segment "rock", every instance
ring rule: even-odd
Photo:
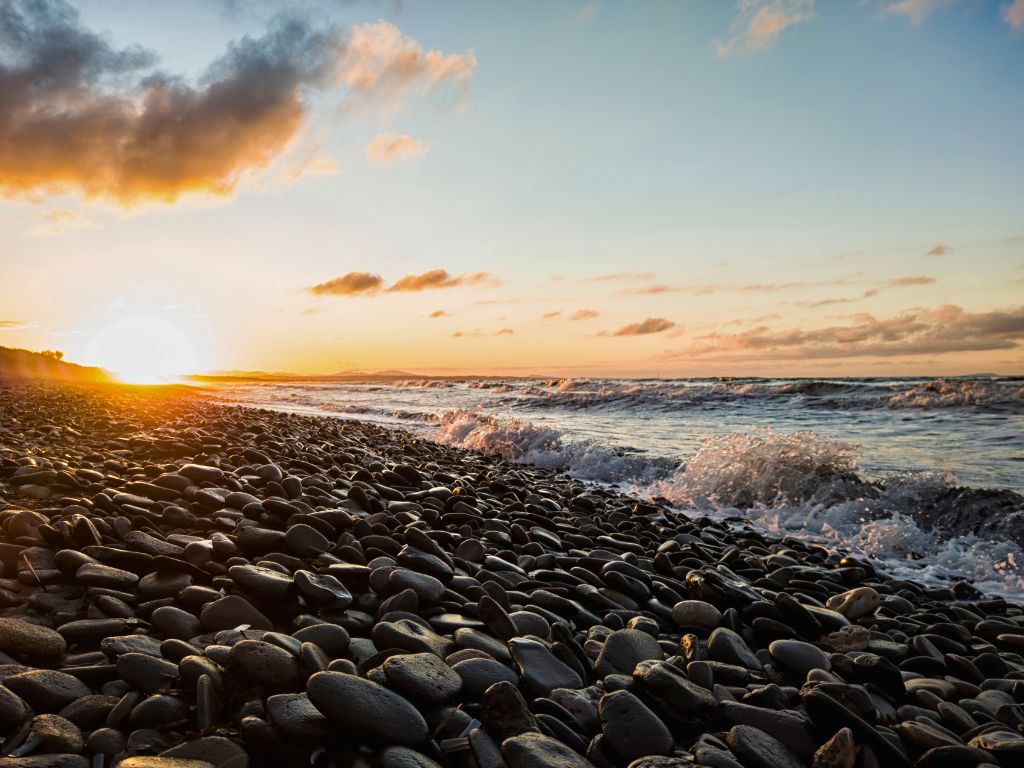
[[[763,666],[747,645],[743,638],[733,631],[724,627],[719,627],[712,632],[707,643],[708,652],[712,659],[718,661],[743,667],[750,670],[761,670]]]
[[[524,638],[515,638],[507,644],[518,667],[520,676],[529,689],[537,696],[546,696],[555,688],[580,688],[583,684],[578,674],[570,667],[554,656],[548,648],[541,642]]]
[[[294,656],[281,648],[260,640],[242,640],[231,647],[227,660],[227,667],[231,672],[248,681],[274,691],[288,690],[294,685],[298,676],[298,663]]]
[[[80,729],[70,721],[58,715],[52,714],[41,714],[34,717],[31,724],[31,734],[40,740],[37,749],[43,752],[76,754],[82,751],[85,746]]]
[[[368,680],[348,674],[336,672],[320,672],[313,675],[307,683],[307,692],[314,705],[332,722],[361,733],[371,741],[410,746],[425,742],[429,732],[423,717],[406,699],[382,686]]]
[[[233,628],[245,624],[257,629],[273,630],[273,623],[242,597],[237,595],[228,595],[204,605],[200,614],[201,623],[206,629],[214,631]]]
[[[60,659],[66,651],[66,642],[60,634],[54,630],[14,618],[0,617],[0,651],[19,657],[44,660],[53,660]]]
[[[801,683],[805,679],[809,671],[813,669],[822,669],[827,671],[831,669],[831,664],[827,655],[819,648],[809,643],[796,640],[775,640],[769,646],[769,652],[779,666],[798,677]]]
[[[529,709],[525,700],[515,685],[509,682],[501,681],[487,688],[481,703],[480,715],[487,732],[499,741],[527,732],[541,732],[537,719]]]
[[[852,625],[842,628],[823,637],[823,641],[834,648],[837,653],[848,653],[852,651],[862,651],[866,650],[870,641],[870,632],[867,628],[857,625]]]
[[[594,768],[590,762],[558,740],[538,733],[526,733],[505,739],[501,746],[502,754],[507,762],[509,768]]]
[[[117,763],[117,768],[215,768],[212,764],[204,760],[189,759],[160,756],[137,755],[123,759]]]
[[[428,653],[394,655],[385,661],[383,668],[388,680],[389,686],[413,701],[435,706],[445,703],[459,692],[462,686],[460,675],[435,655]]]
[[[21,698],[5,686],[0,685],[0,733],[4,733],[14,729],[22,723],[29,715],[29,707]]]
[[[871,587],[863,586],[832,597],[827,600],[826,607],[841,614],[851,621],[873,614],[879,605],[880,597],[877,591]]]
[[[75,574],[75,581],[82,586],[92,586],[124,591],[132,591],[139,582],[139,576],[129,571],[123,570],[99,563],[84,563],[77,570]]]
[[[729,731],[726,741],[731,751],[736,755],[746,768],[804,768],[804,763],[779,740],[752,726],[736,725]]]
[[[844,727],[838,731],[814,753],[813,764],[812,768],[854,768],[857,756],[857,748],[850,729]]]
[[[502,681],[517,685],[520,677],[508,667],[491,658],[470,658],[454,664],[452,668],[460,678],[464,695],[472,701],[479,700],[489,687]]]
[[[652,659],[659,660],[664,656],[656,638],[642,631],[634,629],[620,629],[609,635],[595,664],[595,671],[602,676],[613,674],[631,675],[638,662]]]
[[[206,736],[184,742],[161,753],[159,757],[192,760],[199,760],[207,762],[215,768],[248,768],[250,760],[245,751],[236,743],[222,736]]]
[[[286,736],[290,738],[319,742],[327,738],[331,730],[330,725],[324,716],[312,703],[306,693],[274,694],[267,699],[267,715],[270,722]]]
[[[624,760],[629,761],[648,755],[665,755],[671,752],[674,742],[672,735],[662,721],[632,693],[620,690],[604,695],[599,703],[599,712],[602,724],[602,731],[612,749]]]
[[[168,660],[150,655],[139,653],[125,653],[117,657],[117,668],[119,676],[124,680],[139,689],[150,693],[171,688],[178,677],[178,665]]]
[[[700,600],[685,600],[674,604],[672,611],[672,620],[681,627],[698,629],[709,632],[718,627],[722,619],[722,614],[714,605]]]
[[[381,768],[442,768],[440,764],[419,752],[406,747],[394,746],[385,749],[380,753]]]
[[[247,591],[263,597],[274,598],[281,598],[290,594],[294,587],[291,577],[271,568],[254,565],[233,565],[228,570],[228,575],[240,586]]]
[[[77,678],[59,671],[44,669],[35,669],[8,677],[5,681],[6,687],[20,697],[38,712],[55,712],[77,699],[91,694],[91,690]]]

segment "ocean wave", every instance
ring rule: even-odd
[[[475,409],[444,412],[430,437],[437,441],[480,451],[512,461],[565,472],[582,479],[619,485],[645,499],[660,501],[686,513],[747,522],[774,536],[793,536],[868,559],[897,576],[939,583],[966,578],[988,591],[1016,597],[1024,596],[1024,503],[1015,493],[958,488],[952,474],[900,473],[877,480],[864,479],[858,468],[858,447],[808,431],[778,433],[766,428],[709,439],[686,461],[655,456],[590,441],[575,441],[558,429],[515,418],[498,418]]]
[[[606,446],[594,441],[570,439],[558,429],[515,418],[499,418],[477,410],[456,409],[441,413],[437,427],[429,436],[436,441],[478,451],[514,462],[528,464],[551,470],[569,472],[581,478],[606,483],[650,484],[674,471],[679,463],[675,460],[663,457],[651,457],[631,448]]]
[[[747,402],[782,403],[793,406],[839,410],[910,409],[919,410],[969,408],[974,410],[1024,413],[1024,385],[1019,380],[942,378],[925,381],[904,380],[897,382],[867,379],[819,380],[607,380],[566,378],[524,383],[517,387],[510,384],[489,386],[494,393],[509,393],[508,398],[495,398],[493,405],[510,407],[561,408],[572,410],[607,410],[622,409],[660,411],[666,412]]]

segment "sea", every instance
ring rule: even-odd
[[[958,486],[1024,494],[1024,377],[786,379],[766,378],[620,379],[546,378],[407,378],[334,381],[263,381],[212,385],[212,396],[232,404],[366,421],[408,430],[428,440],[498,455],[509,461],[539,466],[665,503],[689,514],[751,525],[771,536],[796,538],[863,557],[894,576],[937,586],[965,578],[986,592],[1024,601],[1024,557],[1018,544],[1024,535],[1024,497],[998,507],[1002,531],[983,535],[955,526],[933,526],[922,513],[929,501]]]

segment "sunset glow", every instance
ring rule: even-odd
[[[118,320],[102,328],[84,344],[82,356],[83,363],[103,367],[125,383],[146,384],[170,383],[179,380],[181,376],[196,372],[197,359],[194,347],[182,330],[159,318],[136,316]]]
[[[393,369],[428,374],[694,376],[1024,373],[1024,166],[1023,31],[1019,3],[893,2],[815,4],[812,0],[756,0],[740,3],[527,5],[286,3],[109,3],[48,1],[11,5],[22,32],[3,41],[0,81],[27,84],[0,92],[0,346],[64,350],[66,357],[126,366],[142,377],[177,374],[194,359],[186,354],[137,366],[135,352],[94,353],[90,339],[142,312],[181,330],[202,370],[316,373]]]

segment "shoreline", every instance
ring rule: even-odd
[[[160,754],[226,766],[308,764],[313,752],[340,766],[460,765],[575,766],[767,765],[757,755],[777,755],[775,765],[1012,765],[1024,752],[1024,610],[961,582],[939,590],[889,578],[868,564],[801,542],[685,515],[569,476],[419,439],[408,432],[359,421],[222,405],[174,389],[0,381],[0,710],[0,753],[21,760],[60,754],[67,766]]]

